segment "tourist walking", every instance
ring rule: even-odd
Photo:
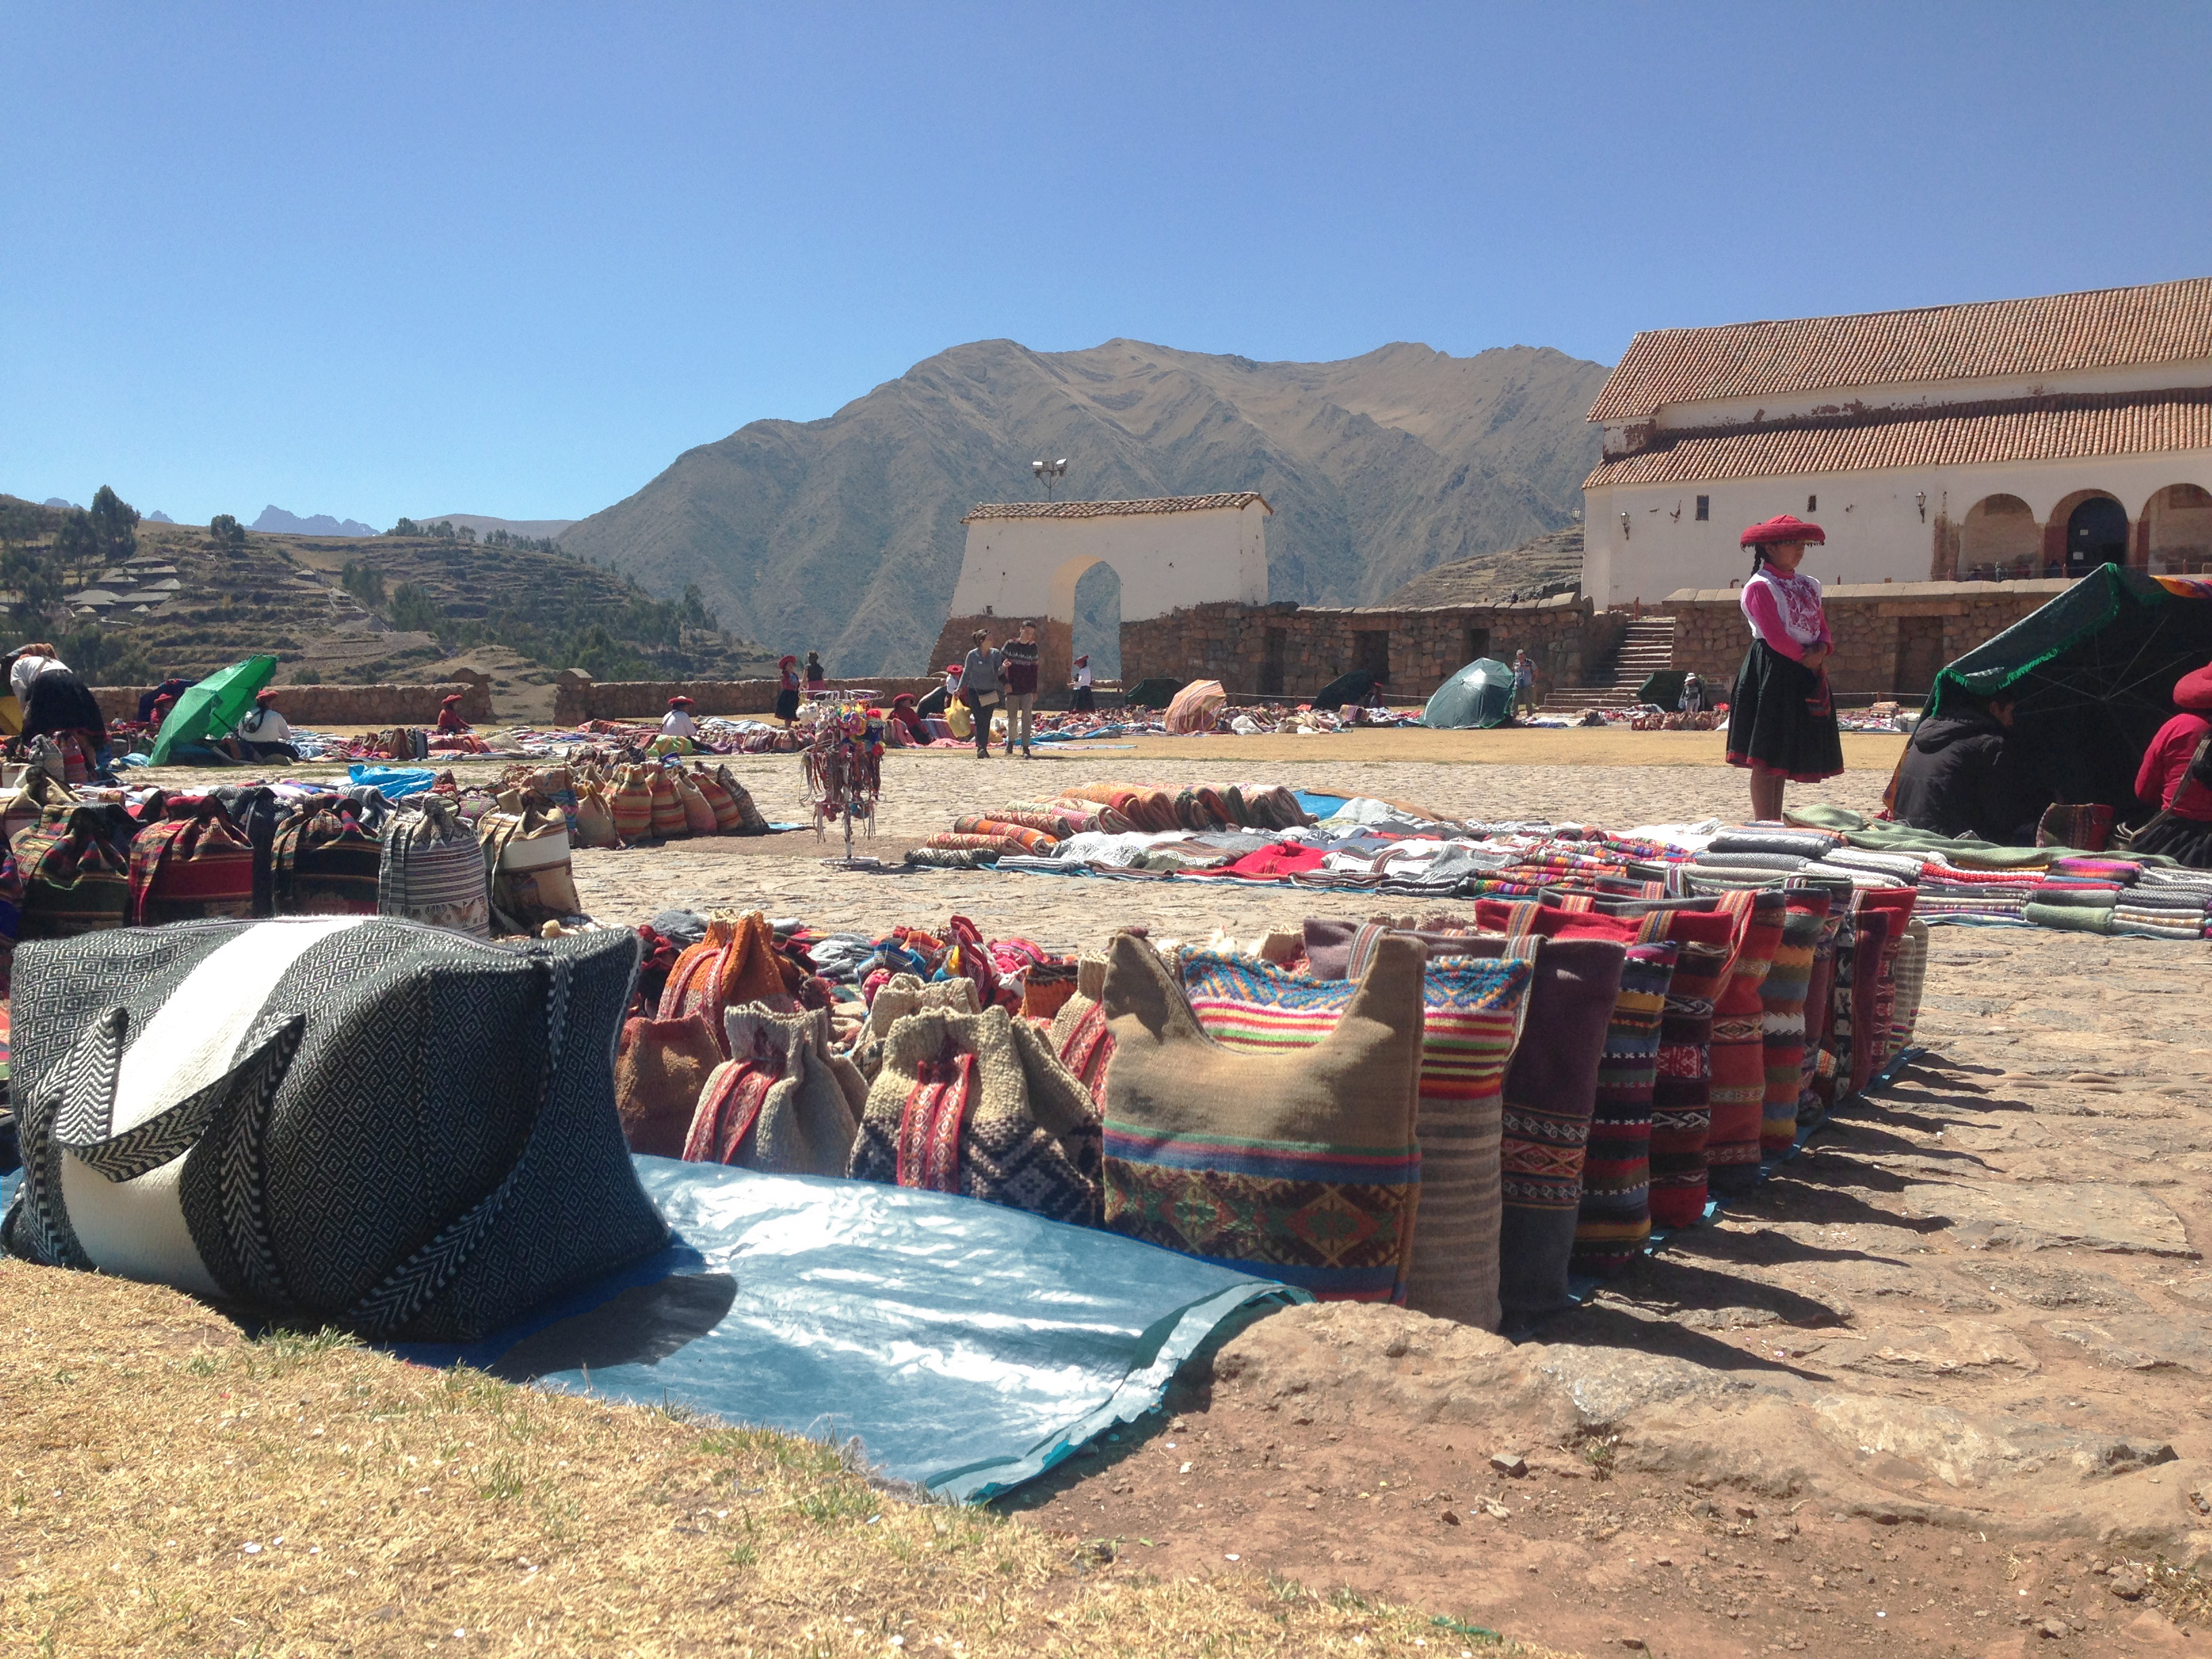
[[[977,758],[988,758],[990,751],[992,711],[999,707],[1003,696],[1001,675],[1004,661],[1003,653],[993,647],[987,631],[979,629],[971,634],[971,650],[967,653],[962,667],[961,697],[972,715]]]
[[[1516,717],[1524,712],[1533,716],[1536,710],[1534,664],[1525,650],[1517,650],[1513,670],[1513,713]]]
[[[1025,758],[1031,758],[1031,729],[1038,684],[1040,648],[1035,622],[1024,622],[1018,640],[1011,641],[1003,647],[1005,696],[1008,723],[1004,752],[1011,757],[1018,741]]]
[[[1090,713],[1096,709],[1092,672],[1088,654],[1075,657],[1072,665],[1070,711],[1079,713]]]
[[[1693,672],[1685,673],[1678,704],[1679,711],[1686,714],[1702,713],[1706,708],[1705,690],[1700,676]]]
[[[780,685],[775,706],[775,714],[788,729],[795,720],[799,708],[801,684],[797,657],[787,653],[779,659]]]
[[[1826,542],[1821,527],[1784,514],[1745,529],[1739,542],[1753,552],[1752,569],[1739,598],[1753,637],[1735,682],[1729,714],[1727,757],[1729,764],[1750,769],[1753,818],[1765,821],[1780,820],[1787,782],[1818,782],[1844,771],[1839,733],[1825,666],[1833,647],[1818,580],[1799,569],[1808,544]]]

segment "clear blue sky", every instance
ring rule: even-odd
[[[1611,362],[1638,328],[1990,298],[2212,274],[2212,132],[2203,90],[2212,9],[2179,5],[1218,4],[1060,8],[927,5],[52,5],[0,0],[5,112],[0,161],[0,490],[85,501],[101,482],[186,522],[276,504],[387,524],[402,512],[579,517],[634,491],[682,451],[761,416],[818,417],[950,344],[993,336],[1062,349],[1122,336],[1261,358],[1327,360],[1408,339],[1459,354],[1522,342]]]

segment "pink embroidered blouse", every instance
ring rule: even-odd
[[[1786,574],[1767,565],[1747,580],[1740,592],[1740,605],[1756,636],[1781,654],[1801,663],[1808,647],[1832,648],[1832,640],[1825,614],[1819,580],[1801,571]]]

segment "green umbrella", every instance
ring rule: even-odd
[[[275,656],[258,655],[224,668],[198,682],[181,694],[160,727],[149,763],[166,764],[174,747],[230,731],[254,705],[256,696],[270,680],[279,665]]]

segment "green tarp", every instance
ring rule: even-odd
[[[2179,677],[2212,661],[2212,582],[2181,578],[2156,578],[2108,564],[2088,574],[2042,607],[1939,671],[1927,702],[1929,714],[1942,711],[1946,697],[2009,691],[2019,699],[2014,731],[2036,752],[2063,799],[2106,802],[2124,816],[2136,813],[2135,774],[2152,737],[2173,712],[2170,691]]]
[[[1421,722],[1427,726],[1457,729],[1495,727],[1511,718],[1514,672],[1508,665],[1491,659],[1478,659],[1459,670],[1433,693],[1425,709]]]

